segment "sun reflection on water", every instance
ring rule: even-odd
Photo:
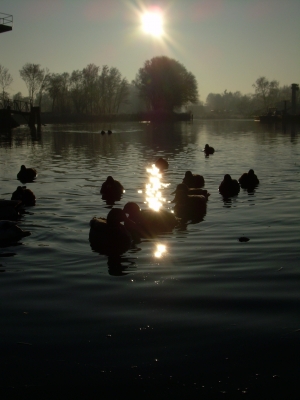
[[[156,247],[154,254],[155,257],[157,258],[161,258],[164,254],[165,252],[166,254],[166,246],[162,244],[157,244]]]
[[[146,186],[146,201],[151,209],[156,210],[154,211],[159,211],[162,205],[166,200],[166,199],[162,197],[161,189],[168,186],[168,184],[163,184],[161,181],[162,174],[161,176],[159,169],[153,164],[151,168],[147,168],[147,172],[149,173],[149,182]]]

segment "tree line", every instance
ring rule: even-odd
[[[26,63],[20,70],[20,76],[24,81],[28,90],[28,96],[24,96],[19,92],[13,96],[13,100],[21,100],[28,101],[32,104],[41,106],[42,110],[59,114],[106,115],[117,114],[121,112],[133,113],[141,111],[166,111],[170,112],[185,109],[197,114],[216,115],[249,116],[265,112],[271,107],[283,108],[283,102],[291,100],[291,86],[280,86],[278,81],[274,80],[270,81],[265,77],[260,77],[253,83],[254,93],[244,95],[239,92],[209,93],[205,103],[199,101],[198,86],[194,75],[185,68],[182,64],[175,60],[164,56],[148,59],[137,72],[135,80],[130,83],[123,77],[117,68],[105,65],[100,68],[94,64],[89,64],[81,70],[75,70],[71,73],[52,73],[46,68],[42,68],[40,64]],[[14,80],[7,69],[0,64],[0,86],[1,90],[0,99],[4,100],[8,95],[7,90]]]

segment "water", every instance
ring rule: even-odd
[[[26,184],[37,196],[36,207],[29,207],[19,226],[33,233],[15,245],[0,248],[1,359],[0,392],[8,397],[32,399],[34,395],[56,397],[58,392],[69,396],[104,393],[113,395],[138,394],[154,396],[189,396],[193,398],[239,398],[245,395],[252,398],[298,398],[299,384],[299,261],[300,257],[299,240],[299,127],[266,126],[252,121],[195,121],[191,124],[159,125],[129,123],[110,126],[95,125],[51,125],[44,127],[41,135],[31,135],[26,128],[18,128],[10,136],[0,135],[0,198],[9,199],[20,183],[16,177],[22,163],[39,171],[36,182]],[[122,183],[126,191],[122,198],[115,206],[123,207],[128,201],[136,201],[143,209],[149,168],[158,157],[168,158],[170,168],[162,175],[164,207],[171,210],[172,192],[188,170],[204,175],[210,195],[206,214],[202,222],[185,226],[153,239],[144,240],[126,253],[117,262],[91,250],[88,239],[90,219],[94,216],[106,216],[110,208],[101,198],[99,191],[102,183],[109,174]],[[226,172],[236,179],[252,167],[260,180],[260,184],[253,194],[243,190],[234,198],[224,202],[217,189]],[[202,150],[207,142],[216,149],[215,154],[205,158]],[[167,250],[158,259],[154,254],[161,243]],[[113,135],[100,135],[101,129],[113,129]],[[249,242],[238,242],[241,236],[249,237]]]

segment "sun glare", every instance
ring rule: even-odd
[[[160,37],[163,33],[163,22],[162,15],[160,12],[156,11],[151,11],[153,12],[145,12],[142,16],[141,18],[142,22],[142,27],[144,32],[156,37]]]

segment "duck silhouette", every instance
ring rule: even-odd
[[[102,185],[100,190],[100,194],[102,194],[102,199],[107,200],[116,200],[114,201],[120,200],[121,197],[124,191],[124,187],[123,186],[119,181],[114,179],[112,176],[108,176],[106,180]]]
[[[161,171],[168,169],[169,165],[168,161],[162,158],[158,158],[155,163],[156,168],[157,168]]]
[[[230,175],[229,174],[225,174],[223,180],[219,186],[219,191],[225,198],[235,196],[240,192],[240,186],[237,180],[236,179],[232,179]]]
[[[176,199],[175,203],[174,210],[176,217],[180,218],[185,221],[192,220],[201,220],[206,213],[207,209],[207,198],[203,195],[189,195],[187,191],[179,190],[176,194],[175,199]]]
[[[123,210],[119,208],[112,208],[109,212],[106,218],[98,218],[94,217],[90,222],[89,240],[92,248],[102,254],[113,256],[122,254],[129,250],[132,244],[132,238],[128,230],[120,223],[127,220],[127,217]]]
[[[156,211],[152,209],[147,209],[141,210],[138,204],[134,202],[129,202],[125,204],[123,209],[125,213],[129,215],[129,220],[125,221],[125,225],[133,234],[135,233],[143,238],[150,238],[162,233],[171,232],[174,228],[180,221],[174,214],[166,210],[162,210]]]
[[[37,174],[37,173],[36,169],[32,168],[26,168],[26,166],[22,164],[19,172],[17,175],[17,179],[18,179],[23,183],[31,182],[36,178]]]
[[[22,212],[24,212],[23,208],[22,207],[22,201],[20,200],[0,200],[0,220],[5,220],[16,221],[20,219],[21,217]]]
[[[215,151],[216,150],[212,147],[208,145],[210,144],[206,144],[204,148],[204,151],[206,155],[210,155],[214,153]]]
[[[20,240],[24,237],[31,235],[31,232],[22,230],[14,221],[2,220],[0,222],[0,242],[3,243],[7,243],[16,242]]]
[[[182,191],[186,194],[189,195],[203,195],[206,199],[207,201],[210,194],[206,189],[200,188],[189,188],[186,184],[182,183],[180,184],[178,184],[175,191],[170,194],[172,195],[176,194],[175,195],[174,199],[170,202],[175,204],[178,199],[178,192]]]
[[[198,174],[192,174],[192,172],[190,171],[186,171],[185,176],[182,183],[186,184],[189,188],[201,188],[205,185],[205,181],[203,176]]]
[[[247,172],[249,173],[243,173],[239,179],[238,180],[242,188],[249,189],[253,189],[259,184],[259,180],[253,169],[251,169]]]
[[[12,200],[20,200],[24,206],[34,206],[36,203],[36,198],[34,194],[30,189],[25,186],[18,186],[15,192],[13,192],[11,199]]]

